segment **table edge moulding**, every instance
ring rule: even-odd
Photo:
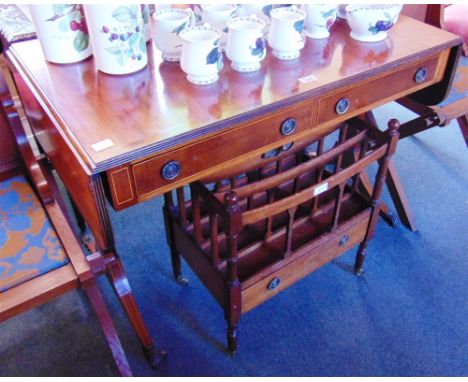
[[[118,78],[96,72],[89,74],[93,67],[93,58],[80,63],[63,66],[42,62],[39,57],[34,64],[27,60],[33,52],[41,57],[38,40],[32,40],[12,45],[6,54],[8,58],[39,102],[54,124],[56,129],[61,130],[68,142],[68,146],[73,147],[89,173],[99,173],[123,164],[161,153],[204,138],[209,135],[221,133],[247,122],[252,122],[276,110],[308,100],[320,98],[324,95],[352,87],[361,81],[365,83],[388,73],[402,66],[439,56],[441,52],[460,44],[462,40],[447,32],[435,29],[403,15],[396,26],[390,31],[388,40],[393,42],[392,50],[396,50],[394,39],[403,37],[397,35],[399,29],[414,30],[416,35],[414,39],[421,38],[431,31],[434,35],[428,42],[420,41],[412,53],[401,48],[400,56],[368,68],[361,63],[351,75],[339,76],[338,68],[332,64],[329,71],[325,68],[307,73],[302,77],[317,76],[313,81],[301,83],[292,90],[279,95],[267,94],[266,101],[256,99],[254,107],[246,103],[241,104],[240,112],[234,108],[222,110],[219,120],[212,117],[196,116],[192,123],[185,115],[177,116],[175,126],[183,123],[192,125],[182,127],[182,132],[162,125],[162,120],[157,121],[150,118],[159,113],[166,113],[164,102],[168,97],[151,95],[158,103],[143,104],[137,112],[141,114],[141,118],[150,125],[139,141],[117,148],[94,151],[84,136],[85,132],[92,130],[97,131],[96,143],[105,141],[112,132],[92,124],[101,120],[77,115],[75,121],[71,119],[64,106],[63,99],[69,88],[61,84],[54,88],[49,87],[55,78],[63,80],[65,71],[88,71],[87,76],[91,76],[91,82],[84,85],[89,96],[90,86],[97,86],[99,81],[121,82],[130,80],[136,76],[146,76],[148,92],[162,91],[161,77],[157,71],[157,65],[162,65],[159,53],[152,45],[148,46],[150,53],[149,68],[135,74]],[[195,96],[186,100],[187,102],[195,100],[197,93],[213,95],[216,90],[196,89],[184,77],[177,76],[178,83],[170,83],[163,86],[176,88],[187,87]],[[338,45],[351,42],[351,38],[342,35],[348,32],[346,23],[337,23],[335,33],[341,32]],[[92,107],[92,100],[88,101],[81,95],[74,95],[77,109],[87,110]],[[443,80],[445,62],[441,62],[437,74],[428,82],[432,85]],[[224,85],[223,78],[236,75],[227,63],[220,75],[220,84]],[[269,56],[263,65],[269,70],[273,66],[278,64],[276,59]],[[101,114],[105,114],[115,106],[104,103],[99,104]],[[437,103],[432,92],[424,92],[427,102]],[[412,88],[411,92],[428,87],[429,83],[425,82]],[[127,125],[128,130],[138,130],[138,119],[133,126]],[[375,101],[375,106],[387,102],[390,97]],[[354,115],[348,115],[334,119],[337,123]],[[445,91],[438,91],[435,98],[444,98]],[[287,64],[281,63],[280,69],[285,69]],[[278,80],[271,74],[271,81]],[[121,127],[114,125],[115,129],[120,131]],[[119,123],[122,125],[130,121],[126,120]],[[307,54],[307,45],[302,55]],[[90,127],[81,126],[87,122]],[[184,98],[191,94],[186,91]],[[226,101],[220,107],[226,107]],[[108,122],[117,122],[116,118]],[[87,104],[87,108],[79,108]],[[70,76],[71,80],[78,78]]]

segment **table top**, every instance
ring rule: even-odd
[[[151,42],[149,46],[149,65],[138,73],[122,76],[112,76],[97,71],[92,57],[77,64],[57,65],[45,61],[39,42],[34,40],[13,44],[8,53],[10,59],[25,79],[57,128],[61,130],[91,172],[95,173],[129,161],[198,139],[216,131],[220,131],[261,113],[347,85],[404,63],[417,61],[460,43],[457,36],[402,15],[385,40],[373,43],[358,42],[349,37],[349,28],[346,21],[340,19],[332,28],[329,39],[313,40],[308,38],[300,58],[289,62],[276,59],[269,51],[258,72],[246,74],[233,71],[227,58],[218,82],[207,86],[196,86],[188,82],[178,63],[163,62],[157,49]],[[103,141],[111,144],[100,149]]]

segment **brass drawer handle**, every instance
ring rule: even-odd
[[[180,173],[181,169],[180,163],[177,161],[169,161],[162,167],[161,171],[161,175],[163,179],[168,180],[172,180],[176,178]]]
[[[274,290],[280,285],[281,281],[281,279],[277,277],[273,279],[272,279],[268,285],[268,290]]]
[[[345,113],[349,110],[350,106],[350,102],[348,98],[341,98],[336,104],[335,109],[336,113],[340,115],[341,115]]]
[[[349,236],[348,235],[344,235],[344,237],[343,235],[339,241],[339,246],[341,247],[345,245],[348,241],[349,240]]]
[[[296,120],[293,118],[288,118],[281,124],[281,128],[280,130],[282,135],[289,135],[293,133],[295,131],[296,127]]]
[[[417,70],[414,76],[414,80],[416,83],[420,83],[424,81],[426,79],[427,75],[427,69],[426,69],[423,67],[422,67],[418,69]]]

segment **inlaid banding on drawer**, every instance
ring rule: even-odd
[[[120,205],[130,201],[134,198],[134,194],[132,188],[130,175],[129,171],[130,170],[126,167],[110,172],[110,176],[112,180],[112,192],[113,198],[116,204]]]
[[[317,102],[313,100],[304,104],[299,105],[251,122],[214,136],[203,142],[198,142],[159,156],[134,164],[132,168],[137,195],[139,198],[154,192],[165,185],[188,178],[238,157],[278,141],[284,138],[284,121],[294,120],[294,128],[288,136],[292,138],[298,133],[310,128],[316,117],[317,107]],[[177,176],[172,179],[164,179],[161,172],[162,168],[167,164],[176,161],[180,166]]]
[[[342,90],[329,96],[324,97],[320,100],[318,118],[318,124],[327,122],[341,116],[348,117],[360,110],[368,109],[370,105],[394,96],[402,92],[402,96],[413,92],[426,83],[435,79],[437,72],[438,61],[439,57],[433,57],[431,58],[385,75],[370,81],[365,81],[360,85],[350,88]],[[346,109],[343,105],[345,101],[346,99]],[[424,69],[424,76],[420,75]]]

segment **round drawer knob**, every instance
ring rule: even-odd
[[[426,79],[427,75],[427,71],[424,67],[420,67],[416,72],[414,76],[414,80],[416,83],[420,83],[424,81]]]
[[[267,289],[268,288],[270,290],[274,290],[279,286],[281,282],[280,278],[275,277],[277,278],[272,279],[268,285]]]
[[[343,235],[339,241],[339,246],[343,246],[348,242],[349,238],[349,236],[348,235],[344,235],[344,237]]]
[[[290,119],[286,119],[281,125],[281,129],[280,130],[282,135],[288,135],[292,134],[295,130],[296,126],[296,120],[293,118],[288,118]]]
[[[345,113],[349,110],[350,104],[349,100],[346,98],[341,98],[336,104],[336,105],[335,109],[336,113],[340,115]]]
[[[162,167],[161,172],[161,176],[166,180],[171,180],[176,178],[180,173],[181,167],[179,162],[177,161],[169,161]]]

